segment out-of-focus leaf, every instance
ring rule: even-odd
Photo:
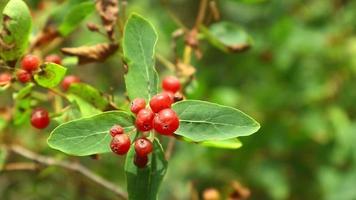
[[[0,147],[0,172],[1,172],[3,168],[6,161],[7,155],[7,151],[4,147]]]
[[[18,92],[13,95],[14,99],[18,100],[22,99],[31,94],[32,90],[35,85],[32,83],[28,83],[25,87],[21,88]]]
[[[109,112],[106,112],[96,115],[89,117],[82,118],[75,120],[62,124],[53,130],[48,140],[48,144],[51,148],[56,149],[70,155],[81,156],[110,152],[110,146],[111,136],[109,132],[110,128],[115,124],[120,124],[125,130],[127,132],[131,131],[134,128],[132,116],[124,112],[118,111],[113,111]]]
[[[79,60],[79,64],[85,64],[93,62],[100,62],[104,61],[110,56],[115,53],[118,48],[118,44],[101,43],[103,44],[99,44],[92,46],[84,46],[72,48],[62,48],[61,50],[64,54],[72,56],[77,56]]]
[[[86,117],[91,116],[97,114],[99,114],[101,111],[96,108],[91,104],[79,97],[73,94],[68,94],[67,96],[69,100],[79,108],[81,115],[81,117]]]
[[[51,88],[55,87],[61,82],[65,75],[67,70],[66,68],[60,65],[53,63],[43,63],[45,64],[41,65],[41,70],[39,73],[35,74],[34,78],[37,84],[38,84],[43,87],[47,88]]]
[[[32,24],[30,12],[27,6],[23,0],[10,0],[7,4],[2,12],[3,17],[2,24],[3,22],[2,28],[0,32],[0,57],[5,60],[14,60],[22,56],[27,47]]]
[[[151,23],[142,17],[136,14],[132,14],[128,20],[124,30],[123,47],[124,56],[126,60],[128,67],[128,71],[125,77],[126,88],[128,95],[131,100],[139,97],[144,99],[148,102],[151,97],[157,93],[158,89],[158,76],[154,66],[154,60],[155,48],[157,40],[157,34]]]
[[[191,140],[196,142],[216,140],[223,140],[235,138],[241,136],[246,136],[255,133],[261,126],[253,119],[244,113],[234,108],[207,102],[194,100],[184,100],[173,105],[173,110],[175,110],[179,117],[180,122],[179,129],[174,133],[183,136]]]
[[[59,26],[58,30],[59,32],[62,36],[66,36],[75,30],[80,23],[89,15],[95,10],[94,2],[88,1],[90,2],[83,2],[76,5],[72,6],[66,15],[65,15],[63,20]]]
[[[201,27],[202,30],[204,34],[210,43],[216,47],[226,52],[238,52],[243,51],[249,48],[252,44],[252,40],[251,38],[246,32],[243,28],[238,25],[231,22],[217,22],[219,23],[212,24],[209,28],[203,27]]]
[[[161,145],[158,140],[154,140],[154,149],[149,158],[149,162],[147,166],[142,169],[135,166],[134,161],[134,157],[135,155],[134,144],[130,149],[127,155],[125,164],[125,168],[129,198],[131,200],[157,200],[158,191],[162,181],[166,173],[167,169],[168,162],[166,161],[164,153]]]
[[[222,141],[217,140],[211,141],[206,141],[199,143],[204,146],[217,148],[232,149],[237,149],[241,147],[242,147],[242,143],[236,138],[232,138],[234,139],[220,140]]]
[[[85,101],[89,103],[97,108],[101,110],[103,110],[108,107],[109,102],[108,101],[97,89],[87,84],[83,83],[72,83],[68,91],[69,94],[73,94]]]

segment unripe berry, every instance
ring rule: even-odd
[[[50,62],[55,63],[60,65],[61,63],[61,57],[58,55],[56,54],[52,54],[47,56],[46,55],[45,60],[46,62]]]
[[[22,59],[21,64],[22,69],[23,69],[30,72],[34,71],[38,69],[40,64],[40,60],[37,56],[33,55],[27,55]]]
[[[5,73],[1,73],[0,76],[0,86],[2,86],[6,85],[11,82],[12,77],[10,73],[4,72]]]
[[[120,135],[115,135],[112,139],[111,144],[110,142],[110,147],[113,152],[119,155],[123,155],[127,153],[129,151],[131,143],[129,136],[126,134],[118,134]]]
[[[110,133],[112,137],[115,137],[116,135],[123,134],[124,132],[123,126],[122,128],[120,125],[115,125],[110,129]]]
[[[136,124],[136,128],[141,131],[148,131],[152,129],[153,128],[153,124],[154,114],[150,109],[145,108],[145,109],[140,110],[137,115],[135,123]]]
[[[180,82],[175,76],[168,76],[164,78],[162,82],[162,88],[167,91],[171,91],[171,92],[175,93],[180,90],[181,87]]]
[[[152,99],[150,101],[150,106],[153,112],[157,113],[158,112],[166,108],[170,108],[173,102],[170,96],[166,93],[161,93],[152,97]]]
[[[155,116],[153,124],[155,130],[159,133],[165,135],[171,135],[178,129],[179,125],[179,119],[176,113],[171,109],[165,109],[161,111]]]
[[[32,74],[25,70],[21,69],[19,69],[16,73],[17,80],[21,82],[22,83],[26,83],[31,81],[32,75]]]
[[[65,91],[67,91],[69,89],[70,85],[74,83],[78,83],[81,82],[79,77],[78,77],[74,75],[68,75],[70,76],[66,76],[63,80],[61,84],[62,89]]]
[[[43,129],[47,127],[48,126],[50,122],[49,113],[48,114],[47,110],[40,108],[36,108],[32,113],[31,118],[31,122],[32,126],[39,129]]]
[[[145,138],[141,138],[136,140],[134,146],[136,154],[140,157],[142,157],[146,156],[151,153],[153,149],[153,145],[151,141]]]
[[[141,98],[136,98],[131,102],[131,106],[130,108],[131,112],[135,113],[136,114],[141,110],[145,108],[146,107],[146,103],[145,99]]]
[[[134,158],[134,163],[138,168],[142,168],[146,167],[146,166],[148,162],[148,157],[147,155],[142,157],[141,157],[136,154]]]

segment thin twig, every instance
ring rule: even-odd
[[[207,0],[201,0],[200,2],[198,14],[196,19],[195,28],[197,28],[197,30],[204,21],[205,15],[206,15],[207,3],[208,3]]]
[[[169,140],[165,153],[165,157],[167,161],[168,160],[171,158],[172,153],[174,149],[175,143],[175,138],[173,137],[172,136]]]
[[[11,151],[24,157],[37,162],[44,165],[51,166],[56,166],[60,167],[77,172],[81,174],[96,183],[111,191],[116,194],[123,199],[127,199],[127,193],[120,187],[101,177],[97,175],[79,163],[64,161],[55,159],[51,157],[43,156],[35,153],[21,146],[17,145],[13,145],[9,147],[8,147]]]
[[[34,163],[24,162],[17,162],[15,163],[9,163],[4,166],[3,170],[6,171],[12,171],[27,170],[31,171],[40,169],[38,165]]]

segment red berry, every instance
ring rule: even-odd
[[[136,140],[134,145],[136,154],[140,157],[142,157],[146,156],[152,152],[153,148],[152,142],[149,140],[145,138],[141,138]]]
[[[32,126],[39,129],[43,129],[47,127],[48,126],[50,122],[49,113],[48,114],[47,110],[40,108],[33,110],[31,117],[31,122]]]
[[[22,83],[26,83],[31,81],[32,75],[32,74],[25,70],[21,69],[20,69],[16,72],[16,76],[19,82],[20,81]]]
[[[165,109],[161,111],[155,116],[153,124],[155,130],[159,133],[165,135],[171,135],[178,129],[179,125],[179,119],[176,113],[171,109]]]
[[[2,86],[6,85],[11,82],[12,77],[10,73],[4,72],[5,73],[1,73],[0,76],[0,86]]]
[[[50,62],[55,63],[60,65],[61,63],[61,57],[55,54],[53,54],[46,56],[45,59],[46,62]]]
[[[177,78],[173,76],[168,76],[164,78],[162,82],[162,88],[167,91],[171,91],[171,92],[175,93],[180,90],[181,86],[179,81],[178,78]]]
[[[119,155],[123,155],[127,153],[129,151],[131,143],[129,136],[126,134],[118,134],[120,135],[115,135],[112,140],[110,144],[110,147],[113,152]]]
[[[136,98],[131,102],[131,106],[130,108],[131,112],[135,113],[136,114],[141,110],[145,108],[146,107],[146,103],[145,99],[141,98]]]
[[[63,80],[61,84],[63,90],[66,91],[69,89],[70,85],[74,83],[78,83],[80,82],[80,78],[74,75],[68,75],[70,76],[66,76]]]
[[[22,69],[23,69],[30,72],[34,71],[38,69],[40,64],[40,60],[37,56],[33,55],[27,55],[22,59],[21,64]]]
[[[124,132],[123,126],[122,128],[120,125],[115,125],[110,129],[110,133],[112,137],[117,136],[115,135],[123,134]]]
[[[136,154],[134,158],[134,163],[138,168],[142,168],[146,167],[146,166],[148,162],[148,157],[147,155],[142,157],[141,157]]]
[[[166,94],[170,97],[172,102],[174,102],[174,97],[176,95],[172,92],[168,91],[163,91],[162,93]]]
[[[152,99],[150,101],[150,106],[153,112],[157,113],[158,112],[166,108],[170,108],[173,102],[170,96],[166,93],[161,93],[152,97]]]
[[[140,110],[137,115],[135,124],[136,124],[137,129],[141,131],[148,131],[152,129],[153,125],[154,113],[149,109],[145,108],[145,109]]]

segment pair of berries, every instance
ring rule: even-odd
[[[16,76],[18,80],[22,83],[26,83],[31,81],[33,72],[37,71],[39,69],[40,63],[40,59],[38,56],[32,55],[26,55],[21,61],[21,69],[20,69],[16,72]],[[45,61],[48,62],[52,62],[57,64],[61,64],[61,58],[57,55],[53,55],[55,54],[45,57]]]
[[[180,89],[180,84],[178,79],[174,77],[170,76],[163,79],[162,86],[165,91],[156,95],[152,97],[149,103],[151,109],[146,108],[146,101],[142,98],[137,98],[132,101],[130,111],[136,114],[136,119],[135,124],[137,129],[144,132],[149,131],[153,129],[157,132],[164,135],[171,135],[178,129],[179,125],[179,119],[177,115],[171,108],[171,106],[174,100],[172,95]]]
[[[113,138],[112,139],[110,145],[111,150],[115,153],[119,155],[125,155],[129,150],[131,145],[131,141],[129,136],[125,133],[124,129],[119,125],[115,125],[110,129],[110,133]],[[134,162],[137,167],[142,168],[146,166],[148,162],[148,155],[151,153],[153,149],[153,145],[151,141],[146,138],[139,138],[134,142],[134,146],[136,154],[135,155]]]
[[[42,108],[38,108],[34,110],[31,115],[31,122],[32,126],[38,129],[42,129],[46,128],[49,124],[50,123],[50,119],[48,111]]]

